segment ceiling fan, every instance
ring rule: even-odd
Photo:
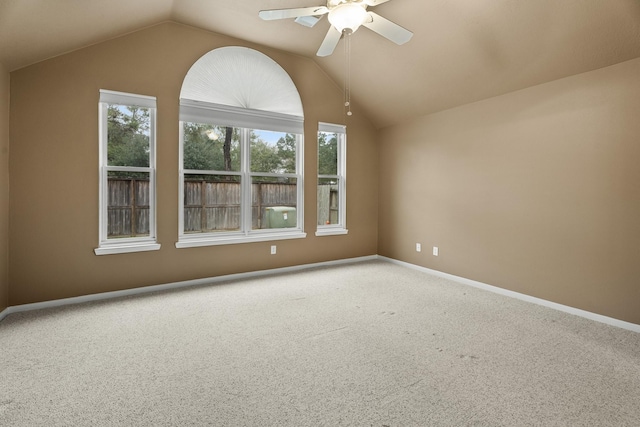
[[[316,56],[327,56],[332,54],[343,34],[350,34],[356,31],[360,26],[364,26],[395,43],[399,45],[403,44],[411,39],[413,33],[371,11],[367,11],[367,7],[372,7],[384,3],[390,0],[328,0],[326,6],[322,6],[282,9],[266,10],[259,11],[259,17],[265,20],[273,20],[291,18],[303,18],[307,17],[319,19],[327,13],[331,26],[318,51]]]

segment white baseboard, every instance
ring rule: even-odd
[[[0,313],[0,321],[10,314],[14,313],[88,302],[110,299],[126,296],[143,294],[147,293],[215,283],[224,281],[244,279],[285,273],[321,267],[376,260],[381,260],[410,268],[459,283],[543,306],[574,315],[635,332],[640,333],[640,325],[605,316],[516,292],[446,273],[409,263],[378,255],[344,259],[257,271],[177,282],[102,293],[8,307]]]
[[[474,287],[495,293],[539,305],[606,324],[635,332],[640,333],[640,325],[601,315],[587,311],[564,305],[524,294],[461,277],[405,262],[382,256],[378,256],[379,259],[427,273],[436,276],[451,280],[455,282]]]
[[[8,307],[0,313],[0,321],[12,313],[22,312],[69,305],[103,300],[167,290],[183,288],[184,287],[205,285],[224,281],[244,279],[263,276],[280,274],[314,268],[367,261],[379,259],[377,255],[344,259],[286,267],[242,273],[170,283],[101,293],[34,303],[32,303]]]

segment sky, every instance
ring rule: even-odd
[[[266,142],[270,145],[275,145],[278,140],[282,137],[286,137],[286,133],[282,132],[267,131],[259,130],[254,130],[254,131],[258,136],[261,139]]]

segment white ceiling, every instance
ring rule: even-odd
[[[640,0],[393,0],[370,9],[414,32],[414,37],[405,45],[397,46],[365,28],[359,29],[352,38],[352,98],[355,103],[354,114],[365,114],[378,129],[423,115],[635,58],[640,56]],[[0,62],[12,70],[164,21],[171,20],[312,58],[341,86],[343,79],[344,59],[341,42],[332,57],[321,58],[314,56],[329,26],[326,17],[313,28],[307,28],[290,21],[263,21],[258,18],[258,10],[321,5],[323,0],[0,0]]]

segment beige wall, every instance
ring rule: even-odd
[[[427,116],[403,125],[384,129],[380,136],[380,163],[379,254],[445,272],[634,323],[640,324],[640,78],[640,58],[628,62]],[[440,256],[431,255],[431,246],[439,246]],[[415,251],[415,242],[421,242],[424,248],[420,254]]]
[[[357,114],[348,120],[348,236],[315,237],[316,134],[318,121],[345,123],[340,89],[310,60],[249,44],[239,40],[172,23],[167,23],[11,72],[11,178],[10,231],[11,243],[9,304],[13,305],[170,282],[375,254],[377,250],[377,148],[373,126]],[[175,249],[178,231],[178,100],[181,83],[188,69],[200,56],[213,49],[230,45],[242,45],[258,49],[276,61],[289,73],[301,94],[305,115],[305,240],[277,241],[278,255],[269,255],[270,242],[183,249]],[[158,239],[163,248],[154,252],[98,256],[92,252],[98,243],[98,142],[97,105],[100,88],[156,96],[158,101]]]
[[[8,265],[8,254],[9,240],[8,236],[9,228],[9,109],[10,75],[7,69],[0,62],[0,312],[8,306],[8,287],[9,282]]]

